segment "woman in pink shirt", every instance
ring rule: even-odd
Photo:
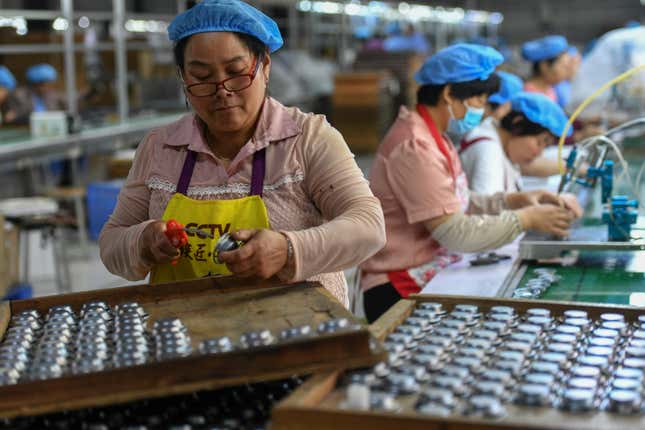
[[[444,49],[428,59],[414,77],[421,85],[417,94],[418,103],[415,110],[402,109],[380,146],[370,174],[370,183],[384,210],[387,238],[386,246],[362,265],[362,284],[366,316],[370,322],[376,319],[397,301],[421,290],[440,269],[461,258],[457,252],[477,252],[496,248],[510,242],[526,229],[533,229],[564,237],[574,215],[559,197],[546,192],[496,194],[488,196],[469,193],[467,181],[456,150],[444,133],[449,129],[458,135],[466,133],[481,121],[487,96],[498,91],[499,79],[493,72],[502,61],[502,55],[491,48],[478,45],[458,44]]]
[[[532,76],[524,82],[524,91],[529,92],[537,92],[545,95],[554,102],[558,102],[558,98],[554,86],[566,79],[568,75],[568,70],[570,58],[568,53],[569,49],[567,39],[562,36],[553,35],[527,42],[523,44],[521,53],[524,59],[532,63]]]
[[[175,43],[174,54],[187,99],[194,112],[167,126],[153,130],[143,139],[115,209],[99,238],[102,261],[111,272],[132,280],[143,279],[150,272],[152,283],[231,273],[239,276],[267,278],[276,275],[285,281],[318,280],[343,304],[348,305],[346,284],[341,270],[362,262],[383,246],[385,239],[382,211],[342,137],[323,117],[288,108],[266,95],[272,53],[283,44],[275,21],[240,0],[205,0],[174,19],[169,28],[169,36]],[[169,218],[207,233],[210,239],[189,233],[187,244],[180,249],[175,248],[166,235],[166,222]],[[246,242],[240,249],[216,254],[214,250],[215,242],[223,233],[231,233],[234,239]]]

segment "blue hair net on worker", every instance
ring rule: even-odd
[[[247,34],[256,37],[268,47],[270,52],[278,50],[283,44],[283,40],[277,25],[273,20],[255,8],[242,1],[236,0],[205,0],[175,17],[168,28],[169,39],[173,42],[198,33],[211,32],[234,32]]]
[[[57,77],[57,71],[51,65],[44,63],[29,67],[26,73],[26,78],[29,83],[35,84],[39,84],[43,83],[56,81]]]
[[[16,86],[16,82],[15,78],[8,68],[4,66],[0,66],[0,87],[4,87],[10,90],[14,90]]]
[[[480,45],[460,43],[445,48],[429,57],[415,75],[415,80],[422,85],[438,85],[488,79],[498,65],[503,62],[503,57],[498,51],[490,47]]]
[[[508,101],[516,94],[522,91],[524,85],[522,79],[515,75],[514,74],[502,71],[496,72],[500,79],[500,88],[498,92],[489,96],[488,101],[492,103],[502,104]]]
[[[528,120],[545,128],[557,137],[561,135],[568,121],[568,118],[560,106],[543,94],[537,93],[520,92],[511,98],[511,107],[512,111],[523,113]],[[567,131],[567,138],[572,134],[572,126]]]
[[[553,35],[526,42],[522,46],[521,51],[522,57],[528,61],[535,62],[552,59],[557,57],[561,54],[569,49],[569,45],[565,36]]]

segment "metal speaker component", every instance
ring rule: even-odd
[[[69,305],[55,305],[57,306],[52,306],[48,311],[48,319],[47,317],[48,321],[52,316],[61,314],[62,315],[69,315],[73,317],[75,316],[74,312],[71,306]]]
[[[370,408],[374,410],[381,411],[393,412],[399,410],[400,406],[396,400],[391,394],[383,392],[378,392],[372,391],[370,398]]]
[[[432,372],[437,371],[443,368],[444,364],[440,356],[431,354],[418,353],[411,356],[411,361],[414,363],[423,366],[428,372]]]
[[[609,404],[608,405],[609,410],[615,413],[626,415],[636,414],[641,412],[641,407],[642,397],[639,391],[633,390],[612,389],[608,395]]]
[[[612,389],[619,390],[626,390],[631,391],[642,392],[643,387],[642,386],[642,382],[637,379],[619,378],[615,378],[611,383]]]
[[[451,376],[438,375],[432,378],[430,382],[431,386],[449,390],[456,396],[461,396],[465,394],[467,390],[467,386],[464,384],[462,379],[457,377]]]
[[[431,311],[437,314],[441,314],[446,312],[444,311],[441,303],[431,302],[421,302],[417,304],[417,309],[419,309]]]
[[[533,383],[520,384],[515,401],[519,404],[527,406],[547,406],[552,403],[550,386],[543,384]]]
[[[215,354],[229,352],[234,350],[234,346],[229,337],[223,336],[224,337],[219,337],[205,340],[200,343],[199,349],[201,353],[206,354]]]
[[[418,340],[424,337],[426,333],[419,326],[404,324],[400,324],[395,330],[396,333],[400,333],[409,335],[413,337],[413,339]]]
[[[589,378],[576,377],[570,378],[567,382],[567,387],[577,389],[589,390],[595,392],[598,388],[598,381],[593,378]]]
[[[410,375],[403,373],[396,372],[392,372],[385,378],[388,384],[388,388],[395,393],[404,395],[417,393],[420,391],[420,387],[418,383],[414,377]]]
[[[563,393],[561,401],[561,407],[566,410],[572,412],[585,412],[594,409],[595,396],[593,391],[582,389],[566,389]]]
[[[318,333],[323,334],[334,333],[344,331],[353,330],[357,330],[362,327],[358,324],[352,323],[349,319],[345,318],[339,318],[335,319],[331,319],[323,322],[318,325],[317,329]]]
[[[500,383],[504,386],[508,386],[513,380],[513,376],[511,372],[501,370],[491,369],[487,369],[479,375],[480,380],[484,381],[488,381]]]
[[[275,341],[274,337],[268,329],[263,329],[265,330],[260,330],[247,332],[243,334],[240,338],[240,343],[243,348],[248,348],[265,346],[273,344]]]
[[[546,386],[550,390],[555,385],[556,379],[553,374],[545,373],[528,373],[523,377],[523,381],[527,384],[531,385],[535,385]],[[528,391],[533,391],[532,389]]]
[[[241,247],[245,242],[235,240],[231,237],[229,233],[225,233],[220,236],[215,245],[215,248],[213,254],[213,261],[216,263],[221,264],[221,261],[219,259],[219,253],[225,252],[232,251]]]
[[[279,337],[282,340],[303,339],[312,336],[314,333],[310,325],[304,325],[297,327],[292,327],[285,329],[280,332]]]
[[[550,310],[542,308],[529,308],[525,313],[526,317],[536,316],[543,317],[549,317],[552,315],[551,314]]]
[[[450,408],[454,408],[456,404],[457,400],[451,390],[430,387],[426,389],[420,394],[420,398],[422,399],[421,403],[433,402]]]
[[[569,373],[572,377],[581,378],[589,378],[597,380],[601,377],[601,372],[598,367],[588,366],[576,365],[571,368]]]
[[[468,414],[473,415],[482,415],[489,418],[498,418],[502,417],[507,413],[503,405],[499,399],[493,396],[487,395],[475,395],[470,398],[468,404]]]
[[[479,310],[478,306],[470,304],[456,304],[453,309],[453,311],[462,312],[472,314],[478,314]]]

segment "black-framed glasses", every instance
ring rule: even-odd
[[[195,97],[206,97],[215,95],[222,86],[227,92],[238,92],[250,87],[258,72],[261,61],[258,61],[258,57],[256,57],[251,68],[254,72],[239,75],[228,78],[219,82],[209,82],[197,83],[185,86],[186,91],[191,95]]]

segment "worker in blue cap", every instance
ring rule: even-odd
[[[370,186],[382,204],[386,222],[387,240],[385,247],[361,266],[365,310],[368,321],[374,321],[398,300],[423,289],[441,269],[461,258],[459,252],[476,252],[494,249],[512,241],[525,230],[532,229],[564,237],[574,216],[562,199],[551,193],[540,191],[487,195],[471,193],[457,151],[445,133],[449,130],[463,135],[481,123],[488,97],[499,91],[499,76],[493,72],[503,61],[502,55],[491,47],[461,43],[446,48],[429,57],[414,76],[419,84],[416,108],[412,111],[402,106],[397,118],[385,136],[379,148],[370,173]]]
[[[487,119],[492,118],[488,122],[501,120],[510,110],[510,99],[516,94],[522,91],[524,83],[522,79],[515,74],[504,71],[497,71],[496,73],[500,79],[500,88],[498,92],[489,96],[485,115]]]
[[[524,91],[542,93],[557,103],[557,96],[553,86],[566,79],[568,71],[569,54],[568,56],[569,46],[568,42],[565,37],[557,35],[552,35],[538,39],[529,41],[523,44],[521,50],[522,57],[526,60],[532,63],[532,74],[530,78],[526,80],[524,87]]]
[[[571,98],[571,82],[577,74],[581,64],[582,57],[577,48],[572,46],[568,51],[568,58],[565,79],[554,86],[558,104],[564,109],[567,108]]]
[[[8,68],[4,66],[0,66],[0,125],[5,122],[9,122],[15,118],[15,113],[9,109],[8,103],[11,93],[16,89],[16,82],[15,78]]]
[[[472,191],[483,194],[493,194],[499,192],[514,192],[522,190],[521,167],[532,163],[541,156],[545,148],[556,143],[565,128],[568,118],[560,106],[542,94],[523,92],[518,92],[509,100],[510,112],[497,123],[490,122],[475,129],[463,139],[460,149],[460,157]],[[567,135],[571,135],[573,130],[569,129]]]
[[[102,260],[111,272],[130,279],[143,279],[149,274],[152,283],[228,274],[253,278],[269,278],[277,275],[283,281],[299,281],[313,277],[344,305],[348,307],[348,293],[342,270],[355,266],[382,247],[386,240],[382,211],[341,135],[321,116],[286,107],[267,95],[272,53],[282,47],[283,41],[275,21],[241,0],[204,0],[173,19],[168,29],[179,77],[192,111],[174,123],[151,132],[140,145],[130,174],[119,196],[118,203],[99,240]],[[170,219],[203,233],[188,233],[185,246],[178,249],[167,236]]]
[[[62,94],[56,89],[56,83],[58,76],[56,69],[52,66],[48,64],[43,63],[29,67],[26,73],[27,86],[18,88],[8,102],[11,108],[15,113],[15,118],[10,122],[16,124],[29,124],[29,116],[33,112],[38,112],[58,110],[67,110],[66,102]]]

